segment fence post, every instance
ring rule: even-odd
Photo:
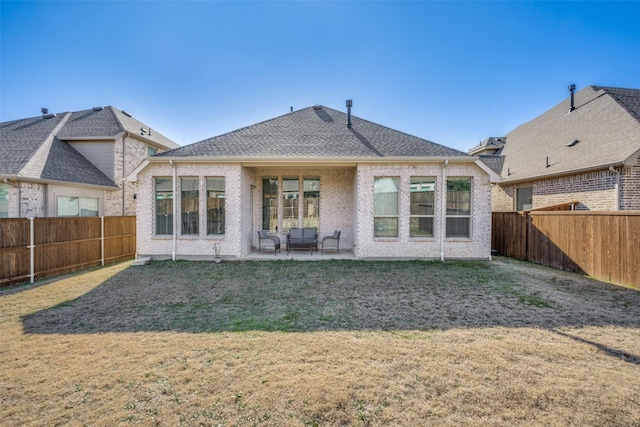
[[[35,258],[34,254],[35,244],[34,218],[35,217],[29,217],[30,233],[30,247],[29,245],[30,253],[30,283],[34,283],[35,279],[35,261],[34,263]]]
[[[105,235],[104,237],[105,232],[104,223],[104,216],[101,216],[101,262],[101,266],[105,266],[105,258],[104,241]]]

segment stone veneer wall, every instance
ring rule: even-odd
[[[443,205],[442,176],[443,163],[433,164],[397,165],[386,165],[364,164],[358,166],[357,177],[357,231],[355,255],[362,258],[376,258],[399,257],[440,259],[442,249],[445,258],[478,259],[490,259],[491,223],[491,186],[487,174],[474,164],[451,164],[445,167],[446,177],[472,177],[472,197],[471,238],[445,238],[441,248],[441,238],[443,231],[442,211]],[[411,177],[436,177],[436,205],[434,223],[434,238],[410,238],[409,216],[410,198],[409,188]],[[373,223],[374,177],[400,177],[399,212],[399,236],[395,238],[375,238]]]
[[[493,199],[492,206],[493,211],[515,211],[516,188],[533,187],[533,209],[567,203],[573,201],[578,201],[578,210],[610,211],[616,210],[616,180],[619,179],[620,195],[620,210],[640,210],[640,166],[617,169],[620,175],[607,169],[599,171],[592,172],[510,185],[494,185],[492,192]]]

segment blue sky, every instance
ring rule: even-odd
[[[169,2],[11,2],[2,0],[1,4],[0,121],[37,116],[43,106],[53,112],[76,111],[109,104],[131,112],[135,117],[183,145],[220,134],[316,104],[344,111],[346,99],[353,99],[353,115],[464,151],[488,136],[500,136],[563,101],[568,95],[567,86],[573,82],[579,89],[592,85],[640,88],[640,2]]]

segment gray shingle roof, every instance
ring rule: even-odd
[[[519,126],[507,135],[507,143],[502,150],[504,161],[502,176],[505,182],[536,179],[551,176],[571,174],[578,171],[593,170],[619,164],[634,158],[640,150],[640,90],[590,86],[575,94],[575,109],[569,113],[569,103],[568,99],[557,105],[540,116]]]
[[[0,176],[4,177],[67,182],[113,187],[117,185],[70,145],[64,139],[103,138],[115,137],[123,132],[128,132],[139,138],[140,128],[150,129],[141,122],[113,107],[105,107],[70,113],[55,114],[0,123]],[[150,135],[145,133],[144,140],[166,148],[174,148],[178,145],[153,129]]]
[[[498,155],[479,155],[480,160],[486,164],[490,168],[500,176],[502,169],[504,162],[504,156]]]
[[[155,157],[245,158],[250,159],[265,157],[294,158],[335,158],[339,159],[356,158],[416,157],[469,157],[466,153],[450,148],[352,116],[352,129],[346,127],[347,117],[345,113],[325,107],[313,106],[199,142],[159,154]]]
[[[180,146],[160,133],[152,129],[150,134],[146,133],[141,136],[141,129],[150,130],[148,126],[134,118],[125,114],[120,110],[111,106],[102,108],[102,107],[72,113],[71,117],[65,126],[58,134],[59,139],[67,139],[89,137],[113,137],[125,131],[130,133],[138,137],[142,137],[152,143],[168,149],[172,149]]]
[[[114,182],[110,179],[70,145],[54,137],[53,143],[49,151],[48,156],[41,175],[41,179],[45,180],[97,185],[106,186],[115,186]]]
[[[0,123],[0,174],[7,175],[16,175],[26,166],[40,146],[47,140],[55,129],[65,117],[63,114],[46,119],[40,117]]]

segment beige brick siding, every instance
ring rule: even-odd
[[[114,148],[114,182],[120,189],[105,192],[105,215],[111,216],[128,215],[136,215],[136,203],[137,199],[133,199],[135,194],[137,198],[138,188],[137,183],[123,180],[148,157],[148,144],[130,135],[115,141]],[[157,154],[167,150],[162,149],[157,149]],[[124,199],[122,189],[124,184]],[[124,142],[124,152],[123,149],[123,140]]]
[[[515,207],[516,188],[533,187],[533,209],[562,204],[574,201],[578,201],[577,209],[582,210],[594,210],[599,211],[616,210],[617,184],[619,179],[619,201],[621,210],[629,210],[640,209],[640,167],[636,166],[616,169],[620,175],[607,169],[586,173],[510,185],[494,185],[492,192],[492,211],[514,211]]]
[[[445,169],[446,177],[472,177],[472,200],[471,237],[467,239],[452,239],[444,238],[441,244],[443,226],[442,215],[443,210],[442,173],[443,164],[396,165],[383,166],[372,164],[358,165],[357,178],[357,223],[355,255],[362,258],[406,257],[415,258],[439,259],[442,251],[445,258],[490,259],[491,188],[488,176],[474,164],[450,164]],[[434,221],[434,238],[410,238],[409,216],[410,196],[408,189],[411,177],[436,177],[436,205]],[[373,222],[374,178],[383,176],[400,177],[399,212],[398,238],[374,238],[374,229]]]
[[[221,242],[221,255],[227,257],[242,257],[258,246],[257,232],[262,227],[262,178],[320,177],[320,223],[318,231],[320,238],[338,229],[342,232],[340,244],[342,250],[353,250],[358,257],[392,257],[439,258],[441,249],[439,235],[431,239],[409,239],[408,226],[409,192],[401,191],[401,233],[398,239],[373,239],[373,176],[400,176],[402,185],[407,188],[411,176],[436,176],[439,184],[443,164],[391,166],[362,165],[357,168],[247,168],[237,164],[176,163],[177,177],[200,177],[200,212],[205,212],[204,188],[206,176],[225,176],[226,223],[224,236],[206,236],[206,216],[200,215],[200,234],[196,236],[182,236],[178,234],[176,238],[176,258],[213,258],[213,242]],[[490,185],[486,174],[473,164],[447,166],[447,175],[471,177],[473,190],[471,239],[444,239],[444,251],[447,258],[479,258],[486,259],[490,257]],[[154,236],[154,176],[173,176],[173,168],[167,164],[151,164],[138,175],[137,224],[138,254],[164,258],[173,254],[173,236]],[[283,252],[285,249],[286,233],[279,231]],[[439,207],[436,214],[436,228],[440,227]],[[179,187],[173,202],[179,207]],[[279,197],[279,211],[281,216],[283,198]]]
[[[25,182],[19,182],[20,190],[20,215],[25,218],[30,217],[42,217],[46,216],[45,210],[46,192],[46,185],[44,184]]]

